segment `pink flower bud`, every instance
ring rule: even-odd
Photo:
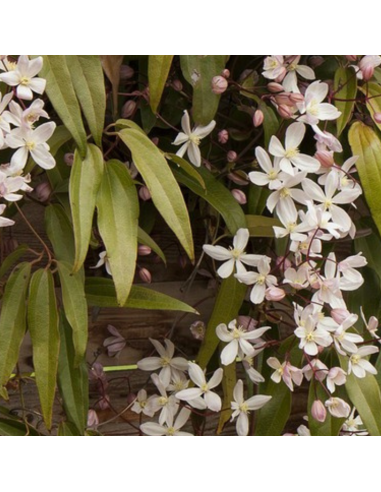
[[[333,152],[331,152],[324,150],[320,150],[315,153],[315,157],[320,163],[324,168],[329,168],[333,166],[334,164],[334,157]]]
[[[137,397],[138,396],[134,393],[129,393],[126,400],[127,405],[131,405],[136,401]]]
[[[46,182],[39,184],[35,189],[37,199],[41,202],[47,202],[49,199],[52,192],[52,189],[50,183]]]
[[[289,97],[290,97],[290,101],[294,103],[295,104],[304,102],[304,96],[302,94],[298,93],[291,93]]]
[[[284,290],[276,287],[274,286],[270,286],[266,291],[266,300],[278,302],[285,298],[286,294]]]
[[[99,423],[99,419],[97,413],[93,410],[89,410],[88,415],[87,423],[87,427],[90,429],[95,429],[98,427]]]
[[[379,322],[377,318],[373,316],[369,319],[369,321],[367,327],[367,328],[370,333],[375,332],[377,331],[379,326]]]
[[[253,117],[253,124],[255,128],[257,128],[263,124],[264,119],[264,115],[262,111],[260,110],[256,110]]]
[[[377,112],[373,114],[373,118],[376,123],[381,124],[381,113],[379,112]]]
[[[245,329],[245,330],[250,332],[256,329],[258,325],[258,321],[251,317],[247,316],[239,316],[237,320],[238,321],[238,325]]]
[[[65,164],[69,166],[69,167],[73,166],[74,162],[74,153],[66,153],[64,156],[64,160]]]
[[[230,180],[236,184],[239,185],[244,186],[249,184],[249,181],[246,174],[240,171],[241,172],[237,172],[231,173],[227,176],[229,180]]]
[[[234,151],[229,151],[227,155],[227,159],[229,163],[235,163],[238,157],[237,153]]]
[[[247,198],[244,192],[238,189],[233,189],[231,192],[236,201],[241,205],[245,205],[247,202]]]
[[[152,253],[152,249],[148,246],[144,245],[139,245],[138,250],[138,255],[141,256],[147,256],[151,254]]]
[[[172,82],[172,86],[175,91],[180,92],[183,90],[183,85],[181,81],[177,79]]]
[[[128,100],[124,105],[121,112],[122,118],[129,118],[135,113],[137,106],[136,102],[132,100]]]
[[[223,93],[227,90],[228,86],[228,82],[227,81],[224,77],[220,76],[214,76],[212,80],[212,89],[213,93],[218,95]]]
[[[152,139],[151,137],[152,144],[153,142],[155,146],[158,146],[159,145],[159,141],[160,141],[158,137],[153,137]]]
[[[122,65],[120,71],[120,76],[121,80],[126,80],[130,79],[134,76],[135,72],[133,68],[127,65]]]
[[[149,270],[145,268],[141,268],[139,271],[139,275],[142,281],[147,284],[151,284],[152,282],[152,276]]]
[[[190,330],[192,334],[195,339],[200,341],[204,340],[206,329],[205,323],[201,321],[197,321],[191,325]]]
[[[277,267],[281,266],[282,271],[292,268],[292,264],[290,260],[287,258],[282,257],[279,257],[276,259],[276,263]]]
[[[218,134],[218,142],[223,145],[227,143],[229,139],[229,135],[228,131],[224,129],[225,130],[221,130]]]
[[[278,111],[278,113],[283,119],[287,119],[286,120],[291,118],[293,114],[289,107],[285,105],[281,105],[277,107]]]
[[[310,65],[312,69],[314,69],[320,66],[324,63],[325,59],[323,57],[319,56],[311,56],[309,59],[309,65]]]
[[[351,62],[355,62],[357,59],[357,55],[345,55],[346,59]]]
[[[231,74],[230,75],[230,70],[228,69],[224,69],[221,74],[221,76],[225,78],[225,79],[229,79]]]
[[[144,186],[140,188],[139,193],[139,197],[144,201],[148,201],[151,199],[151,195],[150,192],[146,186]]]
[[[281,84],[274,82],[270,82],[267,86],[268,90],[272,93],[279,93],[284,92],[284,88]]]
[[[317,421],[321,423],[324,423],[326,419],[327,415],[327,413],[326,409],[324,405],[320,400],[316,400],[313,404],[311,410],[311,414],[313,418]]]
[[[291,100],[290,98],[291,94],[285,92],[274,96],[274,98],[276,102],[278,105],[293,106],[294,104]]]
[[[374,73],[374,67],[372,66],[366,66],[365,68],[361,69],[362,75],[363,75],[363,79],[364,81],[368,81],[373,77]]]
[[[331,316],[336,323],[341,324],[350,316],[350,314],[348,310],[342,308],[338,308],[336,309],[332,309],[331,312]]]
[[[187,255],[183,254],[180,254],[178,258],[178,262],[181,268],[184,269],[187,267],[188,263],[188,259]]]

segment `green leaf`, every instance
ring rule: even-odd
[[[381,100],[380,102],[381,94],[381,85],[375,82],[369,82],[360,89],[366,97],[366,105],[369,112],[374,122],[380,131],[381,129],[381,124],[375,120],[374,115],[381,112]]]
[[[184,77],[193,88],[193,116],[196,123],[203,125],[207,125],[213,120],[218,108],[220,96],[213,93],[212,88],[212,81],[213,77],[220,75],[224,69],[227,61],[227,55],[180,55],[181,67]]]
[[[120,71],[123,61],[124,55],[100,55],[103,69],[106,74],[112,85],[113,99],[113,103],[114,107],[113,110],[114,116],[117,115],[118,109],[118,92],[120,80]]]
[[[336,107],[342,114],[337,120],[337,131],[339,137],[346,127],[353,113],[357,91],[357,78],[354,70],[350,68],[339,67],[335,74],[334,87],[335,95],[335,99],[334,103]]]
[[[139,227],[138,230],[138,241],[139,243],[149,247],[159,256],[166,265],[166,258],[163,252],[159,246],[157,244],[144,230]]]
[[[153,113],[156,113],[158,107],[162,96],[169,73],[173,58],[174,55],[149,55],[148,70],[148,74],[150,97],[150,103]]]
[[[85,435],[83,434],[85,433],[81,434],[78,430],[75,425],[69,422],[61,422],[58,428],[58,437],[77,437]]]
[[[11,419],[6,419],[0,418],[0,436],[6,437],[7,436],[21,437],[28,436],[37,436],[39,435],[35,430],[28,427],[24,423]]]
[[[176,235],[192,262],[194,259],[194,248],[193,239],[189,217],[186,205],[182,193],[165,158],[149,138],[143,135],[139,131],[132,129],[127,129],[119,132],[121,138],[131,151],[133,160],[138,170],[142,176],[151,194],[154,204],[168,225]]]
[[[206,201],[221,214],[230,233],[234,236],[239,228],[246,228],[246,220],[242,208],[234,198],[228,189],[207,170],[201,167],[197,171],[201,176],[206,186],[206,190],[194,179],[181,169],[172,167],[172,169],[177,180]]]
[[[120,161],[112,160],[107,163],[97,200],[98,218],[99,231],[105,245],[116,289],[119,306],[123,306],[127,301],[135,274],[137,254],[137,243],[139,208],[138,195],[133,181],[126,167]]]
[[[84,286],[84,281],[83,276],[79,273],[73,274],[71,270],[70,265],[62,262],[57,262],[62,291],[62,297],[64,309],[67,319],[73,331],[73,341],[75,349],[75,364],[78,365],[83,358],[86,352],[88,337],[88,309]]]
[[[222,384],[224,399],[223,397],[222,409],[217,430],[217,434],[221,434],[225,426],[231,418],[233,412],[231,408],[231,402],[234,401],[234,391],[237,381],[237,370],[236,363],[234,363],[223,367],[224,372],[223,377]]]
[[[277,219],[256,215],[247,215],[246,218],[247,223],[247,227],[249,230],[251,237],[263,237],[274,238],[274,233],[273,226],[281,226],[281,223]]]
[[[73,265],[75,254],[75,250],[73,230],[69,219],[61,205],[54,204],[47,207],[45,211],[45,226],[48,237],[53,246],[54,252],[56,259],[67,263]]]
[[[26,330],[26,297],[31,270],[31,265],[28,263],[22,263],[15,268],[7,282],[2,302],[2,306],[0,318],[0,388],[3,388],[7,383],[18,361],[20,347]],[[1,393],[4,398],[7,394],[5,388]]]
[[[196,310],[183,302],[161,293],[143,287],[133,286],[131,290],[130,295],[124,307],[129,308],[151,310],[156,310],[179,311],[198,314]],[[115,288],[112,280],[103,278],[87,278],[85,288],[88,301],[91,306],[102,307],[117,307],[118,305],[116,298]]]
[[[138,131],[143,135],[145,136],[146,134],[142,128],[137,124],[134,121],[126,119],[120,119],[115,123],[115,127],[119,130],[120,129],[127,129],[125,128],[133,129]]]
[[[25,255],[25,253],[29,250],[28,245],[25,244],[21,244],[23,245],[18,246],[14,251],[7,256],[1,264],[0,271],[0,280],[20,258]]]
[[[29,292],[28,313],[28,326],[32,340],[33,352],[33,360],[36,377],[36,381],[39,394],[42,411],[46,427],[50,430],[52,426],[53,406],[55,395],[60,341],[59,337],[58,318],[53,276],[50,270],[46,270],[40,269],[34,273],[31,279]]]
[[[83,436],[87,425],[87,419],[89,404],[89,394],[88,373],[86,361],[84,360],[77,366],[74,348],[72,340],[72,330],[64,314],[65,313],[61,313],[60,320],[60,336],[61,340],[58,371],[58,385],[66,415],[69,421],[72,422]]]
[[[94,145],[90,144],[87,147],[86,159],[82,160],[77,150],[75,153],[74,164],[71,172],[69,193],[76,249],[75,260],[73,271],[76,272],[81,268],[87,256],[93,225],[93,220],[98,192],[101,184],[104,170],[103,153]]]
[[[267,188],[261,187],[251,184],[249,185],[248,202],[248,211],[250,215],[262,215],[266,207],[267,200],[271,192]]]
[[[83,122],[80,108],[73,85],[72,79],[66,61],[65,55],[43,55],[44,65],[39,75],[47,80],[46,92],[54,108],[62,121],[73,137],[83,157],[86,155],[86,142],[87,138]]]
[[[374,221],[380,233],[381,231],[381,202],[380,198],[381,190],[381,142],[375,131],[361,122],[355,122],[352,126],[349,132],[349,142],[351,146],[353,154],[359,156],[356,166],[359,174],[364,193]]]
[[[351,401],[356,408],[362,420],[365,427],[369,432],[371,436],[381,436],[381,397],[380,388],[374,376],[369,374],[363,379],[358,378],[352,373],[347,377],[346,390]],[[346,359],[340,356],[340,362],[343,370],[348,371],[348,363]]]
[[[188,162],[188,161],[183,158],[172,153],[168,153],[164,155],[167,159],[173,161],[191,177],[198,181],[201,187],[205,190],[206,188],[205,183],[202,177],[199,172],[195,169],[195,167]]]
[[[240,309],[243,303],[247,290],[247,286],[240,283],[233,275],[222,281],[215,304],[214,308],[207,327],[205,337],[197,358],[199,366],[205,369],[216,351],[220,342],[217,336],[216,331],[217,326],[223,323],[226,324],[237,318]]]
[[[319,422],[314,419],[311,413],[312,406],[316,399],[320,400],[323,404],[328,399],[327,395],[324,390],[321,386],[317,381],[311,381],[309,390],[308,409],[308,426],[312,436],[338,436],[346,419],[339,419],[331,416],[329,412],[327,412],[326,420],[323,424]]]
[[[67,65],[70,72],[72,82],[81,107],[89,126],[92,135],[96,144],[101,148],[102,142],[102,135],[104,126],[106,107],[106,95],[104,81],[103,71],[99,55],[65,55]]]

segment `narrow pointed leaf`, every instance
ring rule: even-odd
[[[247,223],[247,227],[249,230],[251,237],[267,237],[271,238],[274,237],[274,233],[273,226],[282,226],[279,220],[272,218],[262,216],[258,215],[247,215],[246,218]]]
[[[90,144],[87,147],[86,159],[82,159],[78,152],[75,153],[74,163],[71,174],[69,192],[74,232],[76,252],[73,270],[75,273],[81,268],[86,258],[88,252],[93,224],[93,219],[98,192],[101,184],[104,169],[103,154],[95,145]]]
[[[22,263],[15,268],[7,282],[2,302],[2,306],[0,318],[0,389],[6,385],[18,361],[20,347],[26,331],[26,298],[29,282],[31,270],[31,265],[28,263]],[[6,390],[1,391],[1,397],[6,397]]]
[[[150,97],[150,103],[153,113],[156,113],[158,107],[168,78],[169,73],[173,58],[173,55],[149,55],[148,69],[148,73]]]
[[[366,101],[366,105],[374,122],[380,131],[381,129],[381,123],[375,120],[375,114],[381,112],[381,100],[380,102],[381,94],[381,84],[373,82],[369,82],[361,88],[361,90],[367,98]]]
[[[142,176],[151,194],[154,203],[157,209],[161,214],[168,225],[176,235],[192,262],[194,259],[194,249],[193,238],[187,208],[181,191],[165,158],[148,137],[133,129],[127,129],[119,132],[121,138],[131,151],[134,163]]]
[[[116,289],[119,306],[124,306],[129,296],[136,269],[139,208],[138,195],[133,181],[128,172],[127,168],[120,161],[109,161],[106,166],[102,182],[97,199],[98,219],[99,230],[105,245]]]
[[[115,115],[117,114],[118,104],[118,93],[120,78],[120,70],[122,65],[123,59],[123,55],[100,55],[103,69],[106,74],[112,85],[113,96],[114,114]]]
[[[168,153],[164,156],[168,159],[174,162],[176,165],[182,169],[189,175],[196,180],[197,180],[201,187],[205,190],[206,190],[206,186],[204,181],[201,175],[200,174],[193,165],[192,165],[186,160],[175,154],[169,153]]]
[[[1,264],[0,271],[0,280],[22,256],[24,256],[28,249],[28,245],[23,244],[19,246],[16,249],[6,257]]]
[[[354,69],[339,67],[336,72],[334,81],[335,99],[334,104],[342,114],[337,121],[337,129],[338,135],[339,137],[346,127],[352,115],[355,103],[357,92],[357,79]]]
[[[166,265],[166,258],[162,250],[158,245],[144,230],[139,227],[138,232],[138,240],[140,244],[150,247],[160,258]]]
[[[28,308],[28,326],[32,340],[33,352],[33,360],[41,406],[45,424],[49,430],[52,426],[53,404],[55,396],[59,351],[59,343],[58,316],[52,271],[40,269],[33,274],[30,284]]]

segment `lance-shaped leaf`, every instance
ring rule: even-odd
[[[62,262],[57,262],[58,270],[61,284],[63,305],[67,319],[72,329],[72,334],[76,357],[75,358],[75,363],[77,366],[84,357],[86,351],[88,338],[88,309],[84,286],[84,277],[79,273],[73,274],[71,270],[70,265]]]
[[[1,264],[0,271],[0,280],[11,268],[28,250],[28,246],[24,244],[23,244],[19,246],[16,249],[6,257]]]
[[[242,208],[234,198],[228,189],[207,170],[204,168],[199,168],[195,171],[199,173],[205,184],[205,189],[200,185],[199,181],[195,179],[181,169],[173,166],[171,167],[177,180],[206,201],[221,214],[230,233],[234,236],[239,228],[246,228],[246,220]]]
[[[227,55],[181,55],[181,68],[184,76],[188,83],[192,85],[193,89],[193,115],[195,122],[201,125],[206,125],[212,121],[217,111],[220,99],[220,95],[214,94],[212,90],[212,83],[213,77],[220,75],[224,69],[227,59]]]
[[[184,171],[198,182],[205,191],[206,188],[205,183],[201,175],[200,174],[193,165],[191,165],[188,161],[181,157],[175,154],[172,153],[168,153],[164,155],[168,160],[172,161],[177,164],[178,167],[184,170]]]
[[[74,88],[83,112],[85,116],[94,140],[98,146],[102,146],[102,135],[104,127],[106,104],[106,97],[104,80],[102,67],[99,55],[65,55],[67,64],[70,72]]]
[[[49,98],[60,118],[73,137],[83,157],[86,155],[86,134],[82,119],[81,111],[67,64],[65,55],[43,55],[44,65],[39,75],[47,80],[46,91]]]
[[[29,292],[28,313],[28,326],[32,340],[33,352],[33,360],[37,384],[44,420],[48,429],[51,429],[52,424],[53,404],[55,395],[60,341],[58,325],[58,316],[55,293],[53,276],[50,270],[40,269],[34,273],[31,279]]]
[[[60,260],[73,265],[75,254],[75,248],[73,230],[70,222],[62,206],[57,204],[47,206],[45,213],[45,225],[48,237],[53,246],[55,256],[57,260]]]
[[[122,65],[123,59],[123,55],[100,55],[103,69],[106,74],[112,85],[113,94],[114,114],[115,115],[117,114],[118,104],[118,93],[120,78],[120,70]]]
[[[76,272],[81,268],[87,256],[91,235],[93,223],[93,219],[98,192],[101,184],[104,169],[103,154],[95,145],[90,144],[87,148],[86,158],[82,159],[79,153],[76,151],[70,179],[70,185],[69,189],[70,203],[72,214],[76,251],[73,271]]]
[[[158,245],[144,230],[139,227],[138,232],[138,240],[140,244],[150,247],[159,257],[166,265],[166,258],[162,250]]]
[[[353,154],[359,156],[356,166],[359,174],[364,193],[374,221],[381,233],[381,202],[380,198],[381,190],[381,142],[378,136],[373,129],[360,122],[356,122],[352,126],[349,132],[349,140]]]
[[[117,294],[118,303],[122,307],[126,302],[130,293],[136,267],[139,208],[137,191],[133,181],[123,163],[115,160],[107,162],[97,200],[98,218],[98,223],[100,234],[104,242]]]
[[[352,115],[355,103],[357,92],[357,78],[354,70],[350,68],[339,67],[335,73],[334,88],[335,92],[334,101],[336,107],[341,112],[341,116],[337,120],[337,127],[338,137],[340,135],[347,125]]]
[[[369,82],[360,89],[366,97],[366,105],[368,109],[373,120],[377,126],[380,131],[381,129],[381,123],[375,119],[375,114],[381,113],[381,100],[380,102],[381,94],[381,85],[377,83],[373,82]]]
[[[157,310],[178,311],[197,314],[195,309],[181,301],[156,291],[146,288],[137,286],[133,286],[131,290],[129,298],[123,307],[129,308],[149,310]],[[118,307],[115,288],[113,283],[110,279],[100,278],[87,278],[85,290],[88,301],[91,306],[102,307]]]
[[[158,107],[163,93],[173,59],[173,55],[149,55],[148,68],[148,74],[150,97],[150,103],[153,113],[156,113]]]
[[[34,428],[28,427],[22,422],[11,419],[4,418],[0,418],[0,436],[5,437],[10,436],[16,437],[33,436],[38,436],[38,433]]]
[[[60,337],[61,339],[58,372],[58,384],[63,403],[64,409],[69,422],[73,423],[80,433],[83,435],[87,425],[87,418],[89,403],[89,397],[88,372],[85,359],[77,366],[75,362],[76,357],[72,340],[72,330],[64,314],[61,311],[60,320]]]
[[[15,268],[7,282],[2,302],[2,306],[0,320],[0,390],[1,396],[6,397],[7,393],[4,387],[7,383],[11,374],[15,367],[18,360],[20,347],[26,330],[26,296],[28,288],[31,269],[30,263],[22,263]]]
[[[258,215],[247,215],[246,217],[247,223],[247,227],[249,230],[251,237],[270,237],[268,238],[274,237],[274,233],[273,226],[282,226],[279,220],[272,218],[262,216]]]
[[[142,176],[151,194],[154,203],[157,209],[161,214],[168,225],[176,235],[192,262],[194,259],[194,249],[193,238],[187,208],[181,191],[165,158],[159,150],[152,142],[149,138],[138,131],[133,129],[126,129],[119,132],[121,138],[131,151],[133,160],[138,170]]]

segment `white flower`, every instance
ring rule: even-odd
[[[368,322],[366,319],[363,310],[362,306],[360,309],[362,319],[367,329],[372,337],[373,338],[377,339],[379,338],[377,333],[379,325],[379,323],[378,319],[374,316],[372,316],[369,320]]]
[[[346,331],[354,326],[358,319],[357,315],[351,313],[340,325],[331,318],[329,317],[324,318],[319,322],[319,326],[328,331],[333,332],[333,337],[336,350],[340,355],[345,356],[349,353],[350,354],[356,353],[358,351],[356,344],[364,342],[364,340],[361,336],[355,333],[349,333]]]
[[[283,55],[273,55],[265,58],[264,63],[263,71],[262,75],[266,78],[272,80],[278,79],[283,77],[286,73],[286,69],[284,65],[284,59]]]
[[[307,197],[303,191],[299,189],[293,189],[298,185],[306,178],[306,172],[300,172],[293,176],[286,174],[282,174],[282,179],[281,186],[276,189],[269,197],[266,204],[268,210],[272,213],[276,207],[277,213],[281,212],[285,205],[286,204],[296,210],[294,200],[304,204],[306,203]]]
[[[233,240],[233,248],[227,249],[221,246],[204,245],[203,248],[204,252],[214,259],[220,261],[226,261],[217,271],[218,275],[222,278],[226,278],[230,277],[236,267],[238,273],[245,273],[246,269],[243,264],[255,267],[264,256],[256,255],[246,254],[245,250],[249,240],[249,229],[239,229]]]
[[[348,369],[348,374],[353,373],[356,377],[361,379],[366,377],[367,373],[377,375],[377,371],[375,368],[365,357],[372,355],[379,352],[379,349],[376,347],[369,346],[365,346],[359,348],[357,352],[352,355],[349,360]]]
[[[300,349],[304,350],[305,353],[310,356],[316,356],[319,352],[319,347],[329,347],[333,342],[331,335],[326,331],[320,328],[316,328],[317,320],[313,316],[309,316],[304,326],[299,326],[295,331],[295,335],[301,340],[299,346]]]
[[[291,201],[284,201],[282,207],[277,210],[277,214],[284,227],[280,227],[276,226],[273,227],[275,236],[278,238],[283,238],[290,235],[291,241],[297,241],[302,242],[306,240],[307,236],[301,233],[310,231],[310,226],[305,223],[297,224],[298,216],[297,210]]]
[[[270,274],[271,268],[270,263],[267,259],[263,259],[259,261],[257,268],[258,268],[258,273],[254,272],[248,272],[241,274],[236,274],[235,277],[241,282],[249,286],[254,285],[254,288],[252,289],[250,299],[253,304],[260,304],[264,301],[266,292],[266,288],[273,285],[277,285],[277,281],[276,277]]]
[[[252,340],[254,341],[258,339],[266,332],[272,328],[270,327],[265,327],[251,331],[247,331],[241,326],[237,326],[237,319],[229,323],[228,327],[224,324],[220,324],[216,329],[217,336],[222,341],[228,344],[223,350],[221,354],[221,360],[223,365],[227,366],[233,363],[237,357],[241,349],[241,354],[252,356],[254,351],[253,347],[248,340]]]
[[[179,404],[178,399],[174,395],[168,396],[167,392],[166,387],[163,382],[157,374],[152,374],[151,378],[153,382],[159,391],[160,396],[153,396],[151,400],[151,407],[154,412],[155,413],[161,410],[161,413],[159,419],[159,424],[162,425],[166,422],[174,417],[178,410]]]
[[[193,408],[202,410],[209,409],[214,412],[218,412],[221,410],[222,404],[220,396],[213,392],[211,390],[220,385],[223,377],[223,369],[218,369],[207,383],[204,371],[196,364],[192,363],[189,363],[189,375],[191,379],[198,387],[184,390],[176,394],[176,396],[179,400],[188,402]]]
[[[5,113],[6,113],[5,109],[8,105],[13,97],[13,93],[6,94],[3,98],[1,92],[0,93],[0,149],[4,147],[5,143],[4,134],[9,133],[10,131],[10,126],[5,117]]]
[[[353,291],[357,290],[362,286],[364,282],[364,277],[355,269],[365,267],[367,264],[367,260],[362,255],[362,253],[358,253],[357,255],[351,256],[342,261],[338,265],[338,269],[342,276],[340,280],[340,286],[341,290],[348,291]]]
[[[185,426],[189,419],[191,411],[185,408],[180,411],[174,423],[173,424],[174,417],[169,417],[167,421],[164,425],[153,423],[148,423],[142,424],[140,428],[143,433],[149,436],[178,436],[183,437],[192,436],[192,434],[186,432],[182,432],[181,429]]]
[[[7,227],[12,226],[16,223],[12,220],[1,216],[4,212],[6,208],[6,205],[2,204],[0,206],[0,228],[3,227]]]
[[[104,265],[108,274],[111,276],[112,276],[111,267],[107,256],[107,252],[105,250],[103,253],[102,251],[99,255],[100,260],[99,261],[94,267],[90,267],[91,269],[95,269],[99,268]]]
[[[347,380],[347,375],[345,371],[338,367],[333,367],[335,368],[330,369],[328,373],[327,378],[326,384],[328,389],[331,393],[334,393],[336,389],[336,386],[341,386],[345,384]]]
[[[265,382],[265,378],[253,367],[254,360],[253,359],[254,356],[247,355],[242,359],[242,363],[247,375],[251,381],[252,383],[257,385]]]
[[[347,433],[350,433],[356,436],[367,436],[368,432],[364,430],[360,431],[359,433],[360,428],[363,428],[363,424],[362,420],[360,416],[357,416],[355,419],[356,408],[353,408],[351,414],[348,419],[343,425],[343,429],[342,430]]]
[[[315,173],[320,168],[320,164],[318,160],[305,154],[300,153],[299,148],[304,138],[307,129],[303,123],[295,122],[287,129],[284,147],[276,136],[272,136],[270,141],[269,150],[272,155],[281,159],[280,164],[280,169],[290,175],[294,175],[295,171],[294,166],[298,169],[307,173]]]
[[[339,398],[336,398],[332,397],[327,402],[326,400],[325,405],[332,416],[338,418],[348,418],[350,414],[351,410],[350,406],[343,400]]]
[[[56,125],[53,121],[49,123],[44,123],[35,130],[25,127],[16,128],[9,133],[6,137],[6,144],[13,149],[18,149],[13,155],[11,159],[11,167],[14,171],[21,170],[25,167],[28,157],[29,152],[35,162],[44,169],[48,170],[54,168],[56,163],[54,158],[50,153],[49,145],[46,143],[54,133]]]
[[[18,86],[16,91],[18,99],[29,100],[33,100],[33,92],[41,94],[45,91],[46,80],[36,77],[36,76],[41,70],[43,63],[43,59],[41,56],[30,61],[27,55],[20,55],[17,65],[14,70],[0,74],[0,80],[13,87]]]
[[[293,392],[294,388],[293,384],[300,386],[303,380],[303,371],[291,365],[289,361],[285,361],[282,365],[277,358],[268,358],[267,363],[271,368],[275,370],[271,377],[271,380],[278,384],[283,380],[289,389]]]
[[[275,190],[279,188],[282,184],[281,179],[283,175],[280,169],[280,159],[278,158],[275,159],[273,164],[267,152],[261,147],[257,147],[255,151],[256,158],[260,167],[265,172],[260,172],[256,171],[249,173],[249,178],[253,184],[260,186],[268,186],[270,190]]]
[[[156,340],[150,339],[150,341],[154,346],[160,357],[152,357],[146,358],[138,362],[138,369],[145,371],[154,371],[161,369],[159,376],[166,388],[168,387],[173,376],[179,371],[186,371],[188,368],[188,363],[186,359],[178,357],[174,358],[175,346],[170,340],[165,340],[166,348]]]
[[[328,370],[327,366],[318,359],[314,359],[302,369],[302,371],[307,381],[311,381],[313,379],[321,382],[325,380],[326,376],[327,376]]]
[[[287,74],[282,83],[283,86],[287,92],[300,92],[298,87],[297,80],[297,74],[308,80],[315,80],[315,74],[313,70],[309,67],[305,65],[299,65],[299,60],[300,62],[301,55],[296,55],[294,59],[291,63],[287,65]]]
[[[293,268],[288,268],[284,273],[284,284],[288,284],[292,286],[295,290],[303,290],[309,286],[308,277],[308,271],[304,265],[297,270]]]
[[[201,167],[201,153],[199,147],[201,140],[210,134],[215,127],[216,123],[213,119],[207,126],[196,126],[191,131],[189,113],[184,110],[184,115],[181,123],[183,131],[177,137],[173,143],[173,145],[182,145],[182,146],[177,153],[178,156],[183,157],[187,151],[187,153],[191,163],[197,167]]]
[[[320,121],[335,120],[340,117],[341,113],[333,105],[326,103],[322,103],[327,96],[329,88],[328,84],[316,81],[311,84],[308,87],[305,94],[305,101],[297,106],[302,116],[298,120],[311,125],[317,125]]]
[[[24,110],[17,102],[11,101],[9,105],[9,111],[5,111],[3,114],[3,119],[7,122],[17,127],[25,126],[29,128],[33,128],[34,123],[42,117],[50,119],[48,113],[43,109],[45,103],[40,99],[36,99],[28,108]],[[0,124],[1,126],[1,119]]]
[[[20,176],[13,177],[8,175],[7,168],[3,168],[0,171],[0,197],[2,197],[6,200],[10,202],[15,202],[21,200],[24,196],[15,192],[22,191],[30,192],[34,190],[26,184],[30,181],[30,176],[28,175],[24,177]]]
[[[255,395],[245,402],[244,397],[244,389],[242,380],[239,380],[236,385],[234,391],[234,402],[231,403],[231,408],[233,411],[231,422],[238,418],[236,427],[238,436],[247,436],[249,432],[249,420],[248,416],[251,411],[256,411],[264,407],[272,398],[271,396]]]
[[[153,408],[152,401],[152,397],[148,398],[147,392],[143,389],[138,392],[137,398],[131,409],[132,412],[139,414],[139,415],[143,413],[145,415],[151,418],[154,416],[155,412]]]

